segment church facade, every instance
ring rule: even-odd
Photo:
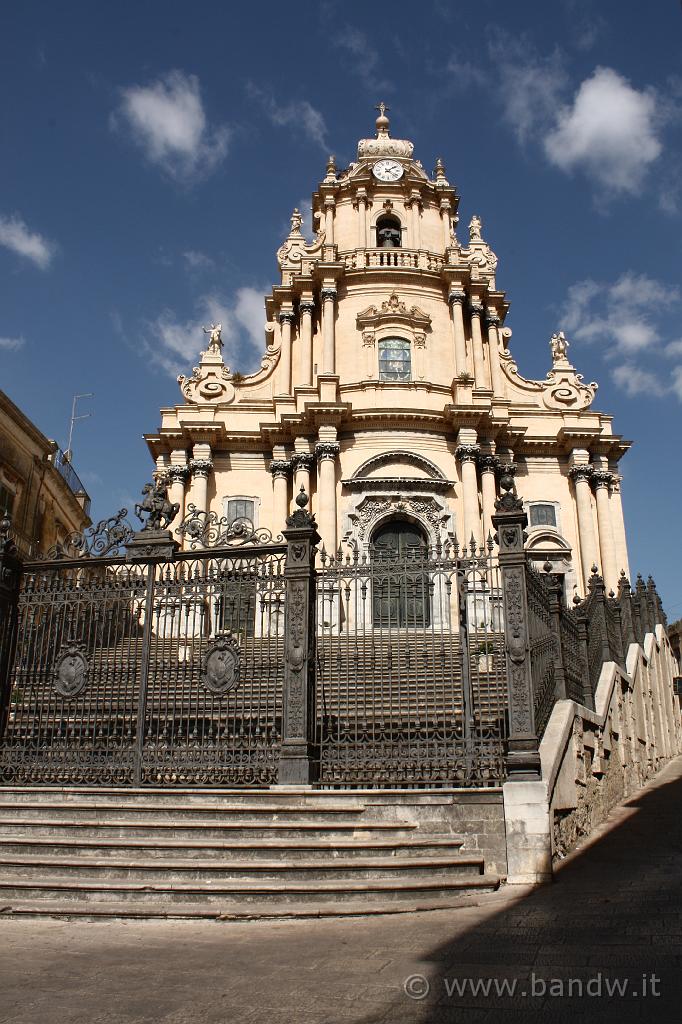
[[[594,564],[614,591],[622,569],[630,575],[617,464],[629,445],[612,430],[612,418],[593,408],[597,385],[585,382],[569,360],[567,340],[560,331],[551,336],[545,380],[523,378],[511,352],[507,296],[497,285],[497,258],[483,235],[480,217],[472,217],[465,242],[457,236],[459,197],[439,159],[431,177],[413,154],[413,143],[392,137],[382,104],[374,138],[359,140],[356,161],[340,170],[331,157],[313,199],[314,240],[303,237],[299,212],[294,210],[289,234],[277,252],[279,279],[265,299],[264,350],[260,370],[246,376],[230,370],[222,356],[221,324],[207,329],[208,344],[191,376],[179,376],[181,402],[161,410],[160,430],[146,437],[158,474],[169,482],[170,500],[180,505],[175,527],[192,507],[226,523],[244,518],[279,535],[301,487],[306,488],[327,554],[347,550],[367,554],[377,543],[397,548],[420,540],[431,546],[454,540],[484,546],[490,536],[500,473],[511,468],[529,517],[527,546],[536,565],[549,563],[563,580],[565,598],[584,593]]]

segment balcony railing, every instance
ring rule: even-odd
[[[444,257],[424,250],[413,250],[401,248],[370,248],[343,252],[338,255],[348,270],[373,268],[382,269],[409,269],[433,271],[439,272],[443,267],[445,262]]]
[[[85,513],[89,514],[90,506],[91,502],[85,487],[73,467],[71,463],[62,450],[58,448],[55,452],[53,458],[53,464],[67,484],[72,493],[77,496],[85,496],[84,501],[82,503]]]

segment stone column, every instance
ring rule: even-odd
[[[413,193],[406,201],[406,206],[411,210],[411,247],[414,249],[419,249],[421,244],[420,219],[421,196],[417,193]]]
[[[330,197],[326,197],[324,206],[325,214],[325,245],[334,245],[334,225],[335,203],[334,199]]]
[[[483,306],[481,302],[472,299],[470,305],[474,374],[475,382],[474,387],[477,389],[487,389],[488,383],[486,379],[481,326],[481,319],[483,312]]]
[[[184,450],[181,454],[183,461],[182,463],[172,461],[175,453],[171,453],[171,464],[168,469],[169,489],[169,499],[171,503],[177,503],[179,506],[178,514],[175,520],[169,526],[172,530],[183,519],[185,512],[185,486],[190,474],[190,470],[186,463],[186,458]]]
[[[463,315],[463,305],[465,298],[465,291],[456,289],[450,292],[448,298],[451,311],[455,360],[455,373],[457,377],[464,373],[468,373],[464,322]]]
[[[299,494],[302,487],[306,494],[310,495],[311,491],[310,482],[310,476],[311,470],[315,464],[315,455],[307,451],[295,451],[291,459],[291,463],[294,475],[293,484],[294,495]]]
[[[318,484],[317,489],[319,516],[319,529],[326,551],[331,555],[336,554],[337,532],[336,484],[336,460],[340,451],[340,445],[334,441],[319,441],[315,448],[315,453],[318,463]]]
[[[592,473],[592,481],[595,491],[600,552],[603,578],[605,583],[607,594],[612,590],[616,592],[618,584],[618,572],[613,531],[610,514],[609,495],[609,488],[611,481],[611,474],[607,471],[599,470]]]
[[[573,480],[575,489],[578,525],[578,533],[581,556],[583,581],[585,592],[591,575],[591,569],[593,565],[598,564],[597,548],[594,533],[591,499],[590,479],[593,471],[590,465],[583,463],[574,463],[569,471],[569,475]]]
[[[492,311],[487,314],[486,323],[488,330],[488,348],[492,390],[495,398],[505,398],[505,389],[504,378],[500,364],[498,331],[501,321],[496,312]]]
[[[306,297],[299,303],[300,321],[301,359],[300,382],[303,387],[312,386],[312,323],[315,307],[311,297]]]
[[[367,247],[367,219],[366,215],[367,207],[367,196],[365,190],[362,189],[357,192],[355,205],[357,209],[358,219],[358,247],[363,249]]]
[[[616,562],[619,573],[622,569],[629,580],[630,576],[629,562],[621,493],[621,478],[617,472],[612,472],[609,499],[611,512],[610,513],[616,551]]]
[[[273,534],[279,533],[286,521],[289,507],[288,488],[288,481],[291,465],[289,460],[273,458],[270,464],[270,470],[273,480]]]
[[[331,287],[324,287],[321,291],[321,296],[323,307],[323,349],[322,372],[326,374],[335,374],[335,303],[337,295],[336,289]]]
[[[280,312],[279,318],[281,329],[280,385],[280,393],[284,395],[291,395],[291,381],[292,341],[291,337],[292,331],[292,326],[295,320],[294,313],[290,310]]]
[[[203,512],[208,512],[208,477],[213,468],[210,445],[206,444],[194,444],[193,449],[193,456],[189,464],[192,480],[190,497],[197,510]]]
[[[492,518],[495,512],[495,503],[497,496],[496,475],[500,465],[495,455],[488,453],[479,455],[479,465],[481,476],[481,489],[483,520],[483,544],[487,542],[489,536],[495,535],[492,524]]]
[[[463,545],[468,545],[473,537],[477,544],[481,545],[481,522],[479,510],[477,474],[476,465],[479,451],[474,430],[465,433],[473,435],[473,441],[470,437],[462,438],[463,433],[461,429],[458,436],[459,443],[455,453],[460,462],[460,474],[462,487],[463,509]]]
[[[451,205],[449,199],[441,199],[440,206],[440,210],[443,234],[443,245],[445,251],[451,246],[451,237],[450,228],[451,230],[450,217]]]

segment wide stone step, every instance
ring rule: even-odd
[[[377,837],[382,834],[402,838],[418,829],[417,823],[405,821],[368,821],[365,825],[359,820],[341,821],[335,818],[331,823],[302,821],[243,821],[185,820],[178,822],[167,820],[148,821],[132,819],[100,819],[96,822],[78,819],[77,815],[69,821],[41,814],[31,817],[4,818],[0,823],[0,839],[26,834],[48,836],[82,836],[90,838],[117,836],[148,838],[163,834],[177,838],[201,837],[201,839],[216,839],[240,835],[252,838],[266,838],[276,836],[292,838],[334,838],[344,836],[368,836]]]
[[[324,902],[270,901],[266,903],[242,903],[226,900],[219,903],[191,902],[165,904],[161,902],[80,901],[15,899],[0,903],[0,916],[22,918],[38,918],[46,916],[59,919],[93,921],[110,919],[137,920],[207,920],[218,922],[248,920],[307,919],[384,915],[449,910],[478,906],[479,897],[495,890],[497,886],[491,885],[490,890],[456,891],[442,898],[423,894],[405,897],[398,900],[366,899],[349,899],[343,902]]]
[[[346,858],[392,857],[397,859],[439,856],[454,858],[458,855],[464,841],[459,837],[421,834],[403,839],[392,838],[388,839],[282,840],[251,840],[219,841],[202,839],[194,842],[174,839],[94,838],[40,837],[32,834],[0,839],[0,857],[39,856],[52,852],[55,856],[77,858],[82,864],[86,857],[118,859],[128,856],[165,859],[170,858],[206,860],[239,860],[251,864],[257,861],[276,858],[289,862],[314,859],[333,861]]]
[[[266,805],[258,802],[244,803],[217,803],[195,802],[190,804],[170,801],[137,803],[121,800],[72,802],[56,799],[52,801],[24,801],[19,803],[0,800],[0,830],[6,819],[35,819],[37,814],[48,814],[52,820],[97,821],[104,816],[108,820],[130,820],[148,823],[171,821],[177,823],[194,820],[213,823],[227,821],[246,822],[264,819],[275,821],[322,821],[352,814],[361,818],[365,810],[364,804],[334,803],[314,804],[310,803]]]
[[[500,884],[499,876],[481,875],[445,877],[436,874],[427,877],[403,876],[397,879],[275,881],[271,880],[204,883],[145,883],[102,881],[92,878],[82,878],[77,881],[48,877],[40,879],[0,879],[0,906],[13,900],[32,900],[115,901],[176,903],[191,902],[219,903],[223,901],[260,904],[291,900],[297,903],[335,901],[344,902],[361,898],[389,901],[411,898],[443,899],[453,894],[495,890]]]
[[[361,857],[328,859],[302,859],[289,863],[284,860],[260,860],[249,862],[245,860],[145,859],[130,856],[124,859],[83,857],[79,860],[56,856],[8,856],[3,850],[0,859],[0,875],[4,885],[16,880],[42,880],[46,877],[53,879],[78,880],[84,877],[98,881],[123,880],[145,884],[162,884],[169,887],[177,884],[259,882],[267,879],[299,881],[364,879],[371,880],[410,877],[440,877],[447,879],[483,875],[485,861],[480,857],[387,857]]]

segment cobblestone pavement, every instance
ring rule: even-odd
[[[0,1022],[15,1024],[182,1024],[211,1022],[285,1024],[436,1024],[456,1022],[612,1021],[682,1022],[682,758],[678,758],[641,792],[615,811],[587,845],[564,862],[553,885],[520,894],[509,889],[456,910],[369,918],[263,923],[108,922],[96,923],[0,919]],[[514,996],[495,987],[505,980],[518,986]],[[608,993],[607,985],[626,985],[626,994]],[[473,988],[492,979],[489,991]]]

